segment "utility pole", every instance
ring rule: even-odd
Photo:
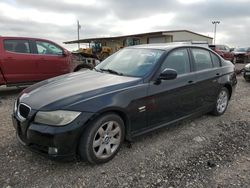
[[[79,32],[81,28],[81,25],[79,24],[79,20],[77,20],[77,30],[78,44],[78,49],[80,49],[80,37]]]
[[[216,32],[217,24],[220,24],[220,21],[212,21],[212,25],[213,23],[215,25],[214,30],[214,45],[216,41]]]

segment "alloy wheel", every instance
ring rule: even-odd
[[[105,159],[109,157],[114,153],[115,153],[117,149],[118,149],[121,142],[121,128],[119,124],[115,121],[109,121],[102,124],[97,131],[94,137],[93,143],[92,147],[95,155],[98,159]]]
[[[219,113],[223,113],[226,109],[228,102],[228,95],[226,91],[224,90],[222,90],[219,95],[217,101],[217,110]]]

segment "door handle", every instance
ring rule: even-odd
[[[189,83],[187,84],[190,84],[195,83],[193,82],[195,81],[191,80],[187,82]]]
[[[220,73],[216,73],[216,76],[220,76],[221,74]]]

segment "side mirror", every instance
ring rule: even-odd
[[[176,79],[177,75],[177,71],[173,69],[167,69],[169,68],[165,69],[160,73],[159,79],[162,80],[171,80]]]

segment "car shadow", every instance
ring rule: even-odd
[[[4,98],[8,96],[15,95],[19,94],[24,88],[25,90],[25,87],[0,87],[0,98]]]

